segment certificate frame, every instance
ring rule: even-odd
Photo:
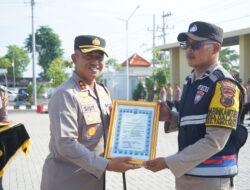
[[[112,159],[116,157],[125,156],[133,157],[127,163],[138,165],[143,165],[143,161],[152,160],[155,158],[159,119],[159,104],[155,102],[142,102],[132,101],[118,100],[114,100],[111,116],[107,141],[104,157],[108,159]]]

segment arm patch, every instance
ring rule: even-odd
[[[239,112],[240,102],[240,91],[237,85],[231,81],[227,80],[224,80],[217,82],[213,98],[212,99],[209,106],[208,113],[206,121],[206,126],[217,127],[223,127],[227,128],[236,129]]]

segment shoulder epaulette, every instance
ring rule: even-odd
[[[110,97],[110,91],[108,89],[103,83],[97,82],[98,85],[99,83],[100,87],[101,85]]]
[[[221,80],[225,78],[229,79],[233,81],[235,81],[233,77],[221,66],[219,66],[218,69],[217,69],[210,74],[209,78],[214,82]]]

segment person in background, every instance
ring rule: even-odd
[[[144,162],[145,167],[154,172],[167,168],[175,175],[176,190],[230,190],[234,189],[234,177],[238,172],[238,150],[243,146],[246,141],[247,135],[247,130],[238,124],[239,116],[243,94],[243,90],[237,82],[218,62],[220,49],[223,41],[223,29],[211,23],[197,21],[190,24],[187,32],[180,33],[177,38],[180,43],[181,48],[184,49],[188,65],[194,69],[186,79],[183,89],[180,105],[180,112],[171,111],[166,104],[161,103],[159,121],[165,121],[165,129],[169,132],[178,130],[178,141],[179,149],[177,153],[166,157],[161,157],[150,161]]]
[[[124,172],[138,167],[126,163],[131,157],[117,157],[111,160],[105,159],[104,154],[110,118],[110,108],[112,104],[109,92],[103,84],[97,83],[95,79],[99,76],[104,66],[104,54],[107,55],[105,48],[105,40],[97,36],[82,35],[75,38],[74,47],[74,52],[71,56],[75,69],[72,76],[55,91],[49,102],[48,109],[50,121],[50,126],[51,136],[49,146],[49,154],[45,161],[42,174],[41,190],[98,190],[103,190],[105,187],[105,170],[120,172]]]
[[[166,90],[166,100],[168,107],[169,105],[170,110],[172,110],[173,104],[173,90],[170,83],[168,83]]]
[[[174,105],[176,109],[177,112],[179,112],[179,107],[181,96],[181,91],[180,87],[176,84],[175,86],[174,95]]]
[[[247,97],[246,110],[246,114],[249,114],[250,110],[250,79],[249,77],[247,84]],[[250,118],[247,119],[250,120]]]
[[[8,104],[8,97],[7,88],[4,86],[0,85],[0,120],[1,124],[3,122],[8,122],[8,112],[7,108]],[[1,175],[0,178],[0,190],[3,190],[2,181],[3,181],[3,177]]]
[[[240,117],[240,123],[243,124],[244,124],[245,115],[247,112],[247,90],[246,89],[242,83],[242,79],[240,78],[238,81],[244,91],[244,95],[243,106],[242,110],[243,108],[243,110]]]
[[[166,100],[166,91],[164,87],[164,85],[160,85],[160,89],[159,100],[163,101],[164,103]]]

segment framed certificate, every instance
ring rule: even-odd
[[[105,153],[105,158],[110,159],[117,157],[124,156],[128,156],[133,158],[128,162],[132,164],[142,165],[144,161],[151,160],[155,158],[156,146],[158,130],[159,106],[157,103],[153,102],[152,103],[146,102],[126,101],[122,100],[115,100],[111,116],[109,131]]]

